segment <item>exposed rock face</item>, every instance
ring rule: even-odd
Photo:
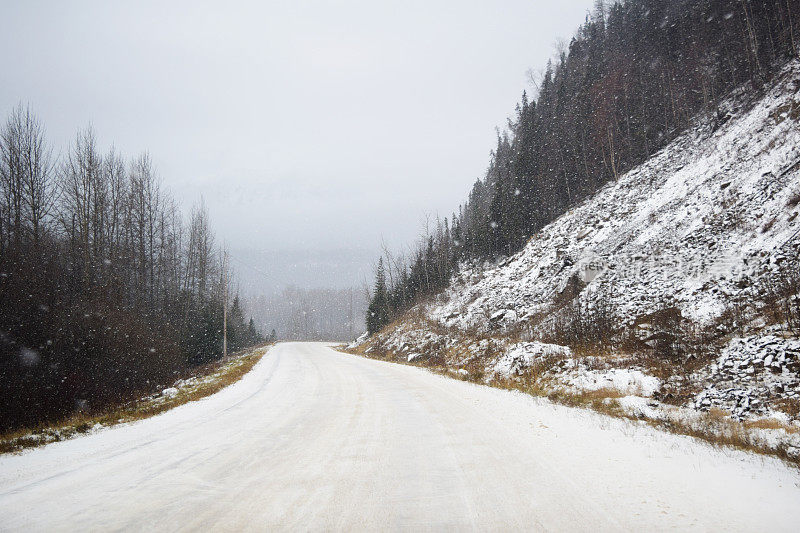
[[[777,400],[800,399],[800,379],[797,374],[800,369],[800,340],[783,338],[775,335],[756,336],[732,340],[715,363],[710,367],[706,378],[707,386],[695,399],[693,404],[696,409],[705,410],[715,407],[730,411],[736,418],[744,418],[750,415],[764,415],[769,413],[769,405]]]

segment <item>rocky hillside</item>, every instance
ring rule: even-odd
[[[748,422],[743,439],[757,447],[780,449],[785,456],[800,457],[800,380],[800,342],[794,339],[800,329],[798,252],[800,231],[800,62],[792,61],[767,87],[741,87],[713,112],[696,118],[693,126],[657,154],[535,234],[522,251],[495,264],[464,265],[441,296],[420,305],[380,333],[352,347],[370,355],[434,365],[486,383],[524,384],[529,391],[551,395],[587,395],[627,415],[691,427],[708,426],[708,418]]]
[[[704,324],[721,316],[730,302],[760,296],[764,289],[758,282],[797,252],[799,223],[797,205],[800,200],[800,64],[793,62],[769,91],[756,102],[748,102],[749,92],[743,91],[723,104],[717,117],[700,117],[696,126],[654,156],[548,226],[532,238],[523,251],[493,267],[480,266],[463,270],[437,304],[427,307],[427,314],[442,325],[489,330],[537,320],[537,315],[551,313],[572,296],[590,304],[606,303],[617,320],[630,321],[666,307],[678,307],[684,317]]]

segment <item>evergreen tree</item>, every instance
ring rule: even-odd
[[[366,320],[368,332],[370,335],[380,330],[389,323],[389,302],[386,281],[386,276],[383,262],[383,258],[380,258],[376,274],[376,281],[371,300],[368,307]]]
[[[247,333],[246,335],[247,341],[246,345],[251,346],[262,343],[263,339],[260,333],[256,327],[252,316],[249,320],[247,328]]]
[[[247,328],[244,321],[244,315],[238,293],[234,298],[231,306],[228,312],[228,326],[227,326],[229,350],[233,352],[238,351],[248,346],[250,340],[247,334]]]

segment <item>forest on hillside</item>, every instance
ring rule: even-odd
[[[100,154],[92,129],[81,130],[65,154],[56,157],[47,140],[44,126],[31,110],[20,104],[0,127],[0,431],[38,424],[71,414],[75,409],[95,409],[109,403],[129,400],[170,384],[194,365],[209,362],[222,356],[223,302],[231,274],[210,228],[208,212],[202,203],[193,209],[186,224],[172,196],[164,189],[147,153],[128,160],[115,150]],[[238,295],[233,295],[228,314],[228,350],[234,351],[263,341],[252,320],[247,321]]]
[[[792,57],[797,57],[800,44],[800,0],[629,0],[610,2],[599,0],[571,39],[546,66],[533,94],[524,92],[505,129],[499,133],[485,176],[475,182],[465,203],[451,216],[425,225],[421,241],[407,254],[384,253],[379,263],[367,315],[368,333],[378,331],[414,303],[443,289],[461,263],[488,260],[518,252],[538,230],[621,174],[647,159],[683,131],[700,112],[720,125],[729,118],[717,105],[728,92],[748,82],[756,91]]]

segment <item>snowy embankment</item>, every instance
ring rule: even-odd
[[[746,421],[748,438],[800,460],[800,344],[785,326],[768,319],[777,301],[768,301],[764,294],[784,277],[787,263],[797,258],[800,229],[800,61],[792,61],[761,94],[743,88],[722,103],[714,116],[698,117],[691,127],[659,152],[538,232],[519,253],[494,264],[466,265],[435,301],[421,305],[395,326],[354,346],[359,352],[443,366],[484,382],[534,379],[542,393],[615,391],[617,405],[629,415],[657,420],[679,420],[689,426],[710,416]],[[618,331],[628,330],[635,346],[600,354],[576,353],[551,343],[567,311],[576,307],[587,313],[600,309]],[[662,322],[669,320],[686,331],[711,331],[714,340],[702,355],[659,357],[654,348],[664,337],[677,344],[674,331],[662,331]]]
[[[102,411],[91,413],[80,412],[65,420],[45,427],[29,430],[20,430],[8,435],[0,436],[0,453],[15,452],[28,448],[66,440],[79,436],[101,432],[112,426],[144,419],[215,393],[239,379],[249,371],[268,350],[268,345],[238,354],[234,354],[215,363],[196,368],[197,375],[176,380],[172,385],[156,393],[143,397],[136,401],[121,405],[111,406]]]

